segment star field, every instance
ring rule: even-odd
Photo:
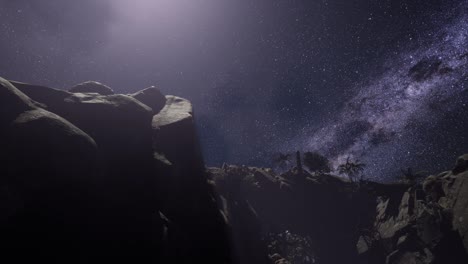
[[[0,45],[0,76],[64,89],[85,80],[95,80],[105,83],[118,92],[130,93],[155,84],[165,93],[186,97],[193,102],[206,162],[210,165],[220,165],[224,162],[262,166],[270,166],[271,157],[277,152],[318,150],[337,164],[349,156],[360,159],[368,165],[365,172],[368,177],[379,180],[389,180],[403,168],[410,166],[420,170],[437,171],[450,168],[455,157],[468,151],[468,140],[463,132],[468,126],[466,119],[467,21],[467,1],[389,1],[360,1],[253,0],[247,1],[207,0],[189,1],[185,0],[87,1],[18,1],[0,0],[0,30],[3,40]]]

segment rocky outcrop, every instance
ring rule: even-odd
[[[468,228],[468,224],[465,220],[468,212],[468,187],[465,183],[467,176],[465,162],[467,155],[458,158],[455,170],[428,177],[423,183],[423,188],[412,187],[407,190],[400,200],[388,198],[383,198],[377,206],[377,215],[371,233],[361,236],[358,242],[358,249],[364,259],[373,263],[401,264],[406,263],[468,263],[468,241],[466,236]]]
[[[94,83],[86,88],[72,89],[75,93],[34,85],[0,79],[0,140],[2,144],[0,151],[0,188],[1,206],[5,213],[0,217],[1,243],[8,246],[3,258],[20,250],[25,252],[22,257],[14,256],[21,262],[43,260],[49,262],[96,263],[120,261],[142,263],[154,262],[171,263],[230,263],[230,257],[226,224],[216,202],[218,199],[207,179],[197,141],[192,118],[190,126],[174,127],[170,123],[179,123],[181,113],[179,108],[168,106],[162,118],[168,122],[157,123],[159,133],[154,130],[153,111],[147,104],[155,108],[160,102],[151,103],[158,98],[154,90],[147,90],[132,96],[113,94],[104,86]],[[164,140],[161,135],[171,136]]]
[[[15,257],[19,263],[37,261],[76,263],[100,263],[117,262],[140,263],[319,263],[324,264],[347,263],[398,264],[421,263],[468,263],[468,155],[459,157],[453,170],[429,177],[421,184],[411,183],[382,184],[363,180],[352,182],[330,174],[306,172],[300,165],[280,175],[269,169],[224,164],[221,168],[205,168],[197,136],[192,104],[177,96],[163,96],[154,86],[130,95],[115,94],[101,84],[91,83],[69,91],[0,79],[0,233],[0,243],[5,245],[2,258]],[[17,255],[18,249],[26,254]]]
[[[59,115],[79,127],[95,139],[99,147],[100,158],[113,160],[118,163],[135,159],[137,160],[151,152],[151,121],[153,114],[152,110],[144,104],[137,100],[129,96],[123,95],[102,95],[95,93],[71,93],[46,87],[13,82],[24,93],[42,104],[49,110]]]
[[[210,263],[215,259],[229,254],[228,245],[223,238],[227,231],[225,220],[219,210],[217,202],[218,198],[212,185],[206,185],[206,175],[202,157],[196,133],[192,106],[190,102],[182,98],[174,96],[166,96],[166,103],[163,109],[153,117],[152,123],[153,135],[153,145],[156,156],[165,158],[172,164],[172,168],[160,184],[164,189],[159,190],[163,195],[163,209],[169,219],[173,220],[181,230],[185,230],[190,236],[185,243],[178,245],[180,251],[184,252],[183,256],[188,256],[202,252],[210,251],[214,259],[209,259]],[[189,257],[182,262],[191,262]]]
[[[89,81],[82,83],[75,86],[69,89],[69,92],[76,93],[96,93],[102,95],[110,95],[114,94],[114,91],[109,87],[101,83],[93,81]]]
[[[310,174],[295,168],[280,175],[275,174],[272,170],[252,167],[225,165],[221,168],[209,168],[210,172],[224,203],[223,210],[234,234],[235,245],[246,245],[246,247],[233,247],[237,255],[243,257],[242,263],[383,263],[391,264],[428,263],[432,264],[447,263],[468,263],[467,235],[468,179],[467,155],[458,158],[454,170],[428,177],[422,184],[407,183],[383,184],[366,181],[353,183],[331,175],[323,174]]]
[[[52,113],[40,108],[29,98],[4,79],[0,79],[0,146],[0,191],[2,213],[0,219],[1,240],[5,250],[3,256],[21,249],[29,255],[44,256],[44,249],[53,247],[58,251],[66,254],[80,246],[83,240],[80,236],[86,221],[82,212],[90,212],[83,208],[88,201],[86,186],[93,180],[96,163],[96,155],[97,149],[95,141],[83,131],[64,119]],[[70,233],[64,222],[75,228]],[[22,262],[22,256],[16,256],[17,262]]]
[[[355,249],[355,243],[359,238],[357,230],[371,225],[374,215],[375,201],[378,195],[401,196],[408,187],[406,184],[389,185],[367,182],[358,185],[332,175],[325,174],[313,175],[295,168],[279,176],[270,169],[229,165],[225,165],[221,168],[210,168],[209,171],[225,203],[224,212],[236,237],[237,245],[246,245],[246,247],[234,248],[239,256],[244,256],[244,263],[303,263],[344,263],[348,262],[357,263],[358,255]],[[251,230],[252,227],[260,228]]]
[[[130,95],[132,97],[152,108],[154,114],[156,114],[160,112],[164,107],[166,103],[166,98],[156,87],[152,86],[150,87],[142,90]]]

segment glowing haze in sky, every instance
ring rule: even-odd
[[[365,173],[372,178],[384,180],[395,176],[403,167],[432,171],[448,170],[456,156],[468,151],[466,111],[467,92],[467,1],[405,0],[357,1],[327,0],[248,0],[242,1],[220,0],[80,0],[0,0],[0,57],[0,76],[64,89],[87,80],[96,80],[107,84],[120,93],[130,93],[155,84],[166,94],[175,94],[190,99],[193,103],[207,165],[219,165],[223,162],[269,167],[272,154],[279,152],[317,150],[329,157],[336,165],[349,155],[362,160],[368,165]]]

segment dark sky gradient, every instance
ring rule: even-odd
[[[307,0],[135,0],[79,0],[0,0],[0,56],[0,77],[63,88],[88,80],[100,81],[123,93],[130,93],[155,84],[166,94],[175,94],[189,99],[194,103],[199,131],[208,165],[219,165],[223,162],[263,166],[269,165],[270,157],[278,151],[319,150],[337,164],[349,155],[364,160],[368,165],[368,177],[385,180],[393,176],[401,167],[412,166],[420,169],[437,170],[448,168],[456,156],[468,151],[468,141],[461,131],[466,128],[465,99],[466,68],[463,60],[456,61],[457,56],[463,55],[468,42],[466,38],[466,1],[402,0],[313,1]],[[447,76],[436,76],[426,82],[417,82],[408,77],[408,69],[429,57],[438,57],[439,52],[444,54],[443,62],[455,69]],[[431,93],[407,94],[414,89],[431,88]],[[454,110],[439,106],[442,99],[447,100]],[[450,93],[442,93],[449,84],[458,87]],[[452,41],[443,43],[437,39],[452,35]],[[372,109],[368,102],[389,107]],[[402,99],[396,105],[391,97],[402,95]],[[447,123],[453,125],[455,119],[458,126],[447,129]],[[457,31],[463,34],[455,41]],[[394,114],[400,119],[388,119]],[[363,105],[367,110],[355,109]]]

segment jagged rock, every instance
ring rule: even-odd
[[[160,128],[164,135],[169,127],[168,142],[153,144],[152,111],[147,105],[130,96],[122,95],[102,95],[93,90],[78,90],[84,93],[73,93],[35,85],[15,82],[22,92],[5,80],[0,79],[0,176],[0,205],[3,212],[0,217],[1,241],[10,246],[6,249],[20,249],[26,252],[24,261],[32,256],[36,259],[57,262],[66,262],[72,255],[74,262],[98,263],[119,261],[144,263],[149,262],[178,263],[230,263],[230,255],[227,234],[227,224],[217,205],[218,198],[204,172],[204,166],[198,146],[193,120],[178,128],[182,109],[176,106],[182,101],[190,105],[186,100],[172,100],[172,106],[164,112],[166,122]],[[151,99],[152,89],[138,95]],[[185,149],[187,143],[191,143],[192,152]],[[187,114],[191,117],[191,106]],[[47,111],[38,107],[47,107]]]
[[[432,253],[427,249],[425,249],[421,252],[404,252],[398,251],[398,250],[392,253],[387,257],[386,264],[430,264],[434,263],[434,261]]]
[[[96,165],[96,145],[93,139],[81,130],[62,118],[52,113],[37,107],[35,103],[6,80],[0,78],[0,125],[1,129],[0,134],[0,176],[0,190],[7,190],[7,199],[0,202],[1,208],[5,208],[0,219],[1,242],[4,246],[4,257],[10,253],[22,250],[29,253],[20,257],[16,255],[15,259],[19,260],[34,255],[39,257],[49,255],[44,249],[54,247],[57,251],[55,257],[69,253],[84,245],[80,243],[85,220],[88,216],[87,211],[89,187],[93,185]],[[73,228],[76,232],[67,232]],[[16,202],[11,205],[10,201]]]
[[[174,164],[182,171],[194,173],[199,173],[203,171],[203,161],[200,149],[193,117],[193,111],[191,103],[187,100],[176,96],[166,96],[166,104],[162,110],[154,116],[152,121],[153,135],[153,147],[155,151],[163,153],[170,162]],[[190,177],[189,181],[201,182],[194,177]],[[183,153],[180,149],[184,149]]]
[[[446,195],[442,187],[442,183],[440,179],[440,177],[438,177],[431,175],[424,180],[423,185],[423,189],[425,193],[426,193],[428,197],[427,198],[434,202],[438,202],[440,198],[441,198]]]
[[[448,193],[449,198],[452,202],[453,206],[453,221],[452,223],[454,228],[459,234],[462,239],[466,252],[468,252],[468,172],[457,174],[457,178],[454,183],[449,194]]]
[[[82,83],[75,86],[69,89],[69,92],[76,93],[96,93],[102,95],[110,95],[114,94],[114,91],[109,87],[101,83],[93,81],[89,81]]]
[[[290,264],[292,263],[287,260],[283,258],[281,259],[280,259],[276,261],[275,260],[275,264]]]
[[[14,82],[22,92],[29,96],[40,103],[46,105],[48,110],[59,115],[72,123],[90,135],[96,142],[99,146],[99,155],[102,159],[129,162],[128,158],[133,159],[140,159],[142,154],[151,157],[151,121],[153,113],[149,107],[137,100],[129,96],[123,95],[101,95],[94,93],[72,93],[47,87]]]
[[[41,103],[42,107],[48,109],[49,103],[53,107],[57,108],[57,105],[61,104],[65,104],[64,99],[72,95],[69,92],[43,86],[29,84],[21,82],[14,81],[10,81],[16,88],[25,94],[30,98],[35,101]]]
[[[360,236],[358,241],[356,247],[358,254],[364,254],[369,251],[370,245],[369,246],[369,241],[372,239],[364,236]]]
[[[0,126],[3,125],[3,126],[14,120],[19,114],[25,111],[30,110],[35,108],[35,102],[28,97],[23,93],[14,87],[11,83],[4,79],[0,77],[0,119],[1,123]]]
[[[452,170],[453,174],[456,175],[467,170],[468,170],[468,154],[465,154],[457,159],[455,168]]]
[[[328,174],[311,174],[295,169],[279,175],[268,169],[223,164],[221,169],[211,168],[206,172],[198,143],[191,104],[187,100],[173,96],[163,97],[156,89],[150,88],[132,95],[106,95],[90,92],[73,93],[44,87],[0,79],[0,207],[3,211],[0,215],[0,241],[7,245],[5,255],[17,248],[23,250],[35,259],[68,262],[61,254],[73,257],[75,262],[114,262],[118,261],[145,263],[150,260],[166,263],[230,263],[232,253],[240,263],[293,263],[297,261],[327,263],[386,263],[391,264],[426,263],[468,263],[468,155],[458,158],[455,169],[426,178],[421,189],[419,185],[367,183],[359,186]],[[421,65],[411,78],[431,78],[436,66]],[[229,245],[227,238],[228,230],[236,243]]]
[[[128,96],[122,95],[113,95],[105,96],[93,94],[82,94],[78,93],[64,99],[67,104],[66,108],[60,109],[50,108],[78,126],[92,136],[100,147],[107,157],[118,159],[127,162],[123,157],[127,158],[138,153],[151,153],[151,124],[152,112],[150,108],[136,100]]]
[[[86,163],[93,159],[96,151],[96,145],[93,139],[84,132],[66,120],[52,113],[37,107],[33,101],[6,80],[0,78],[0,98],[7,100],[0,102],[2,110],[0,116],[2,131],[3,151],[7,152],[9,156],[14,156],[13,160],[25,164],[34,164],[42,168],[49,168],[50,172],[59,171],[64,168],[68,168],[79,167],[71,171],[61,171],[63,173],[60,177],[79,175],[79,172],[84,172],[80,168],[87,168]],[[45,163],[39,162],[40,159]],[[8,120],[12,122],[4,122]]]
[[[190,256],[199,255],[198,251],[210,251],[212,255],[206,257],[205,261],[211,262],[215,259],[221,260],[229,255],[226,238],[226,225],[225,218],[218,207],[216,195],[213,186],[208,183],[194,122],[192,106],[188,100],[174,96],[166,96],[166,104],[162,110],[154,116],[152,121],[153,135],[153,150],[163,156],[173,165],[171,175],[162,184],[166,187],[162,190],[163,204],[169,205],[161,209],[169,219],[186,231],[184,244],[180,245],[187,259],[180,261],[185,262],[192,261]]]
[[[151,108],[155,114],[159,113],[161,109],[163,109],[166,103],[166,98],[156,87],[152,86],[150,87],[130,95],[132,97],[138,100]]]
[[[281,259],[283,259],[283,257],[281,257],[281,255],[277,253],[276,253],[274,254],[273,254],[269,256],[271,260],[275,262]]]
[[[395,207],[390,198],[380,202],[377,208],[377,215],[375,223],[375,227],[379,235],[375,237],[369,250],[374,257],[387,255],[386,262],[390,264],[417,263],[468,263],[468,240],[466,235],[468,231],[468,224],[465,220],[468,215],[468,186],[466,182],[468,175],[464,168],[466,155],[458,159],[456,168],[452,171],[447,171],[435,176],[430,176],[423,182],[422,190],[414,187],[405,192],[397,210],[390,209]],[[373,260],[378,261],[378,257]]]

